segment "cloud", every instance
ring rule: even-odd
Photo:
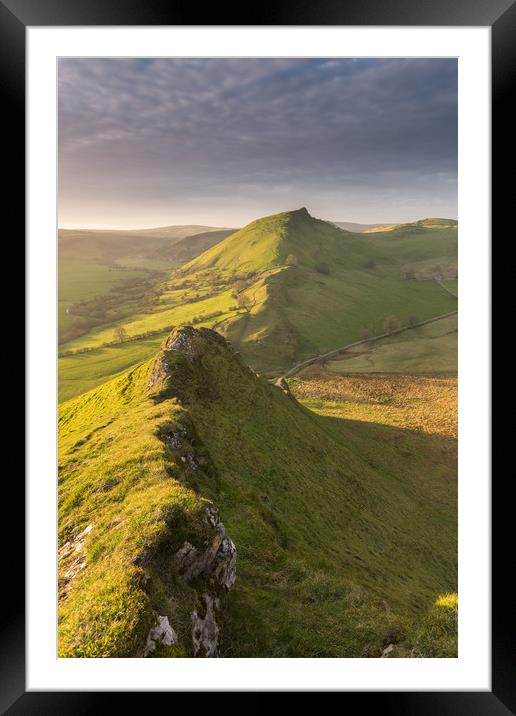
[[[457,65],[455,60],[435,59],[62,59],[59,63],[59,147],[61,208],[65,214],[67,202],[81,198],[93,205],[96,193],[106,202],[106,192],[113,197],[113,208],[134,200],[167,203],[173,195],[175,205],[233,197],[252,206],[253,197],[271,195],[282,186],[289,187],[292,200],[306,193],[305,204],[313,198],[324,203],[324,194],[334,194],[339,187],[354,187],[364,193],[394,188],[410,193],[415,182],[430,192],[440,192],[452,210],[456,203],[454,187],[457,169]]]

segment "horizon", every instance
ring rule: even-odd
[[[259,217],[281,212],[284,206],[299,206],[309,201],[314,215],[356,223],[407,223],[417,217],[457,216],[457,59],[364,59],[353,58],[275,59],[198,59],[62,58],[58,62],[59,146],[59,227],[86,230],[130,230],[188,224],[240,227]]]
[[[300,207],[297,209],[289,209],[274,213],[252,218],[244,224],[237,226],[231,226],[227,223],[218,225],[212,224],[201,224],[193,220],[182,223],[154,224],[156,225],[114,227],[105,225],[83,226],[76,225],[68,226],[58,225],[58,230],[79,231],[118,231],[122,232],[159,230],[179,226],[199,226],[216,229],[232,229],[239,230],[256,220],[277,214],[284,213],[291,213],[307,207]],[[363,221],[347,219],[332,219],[316,216],[307,208],[308,213],[311,217],[331,223],[343,223],[358,224],[366,226],[371,225],[377,225],[384,226],[411,223],[423,220],[432,219],[443,219],[457,221],[457,216],[435,216],[427,215],[414,217],[403,221]]]

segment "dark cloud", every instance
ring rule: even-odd
[[[456,215],[457,138],[457,62],[449,59],[62,59],[59,64],[59,131],[60,215],[62,224],[157,224],[183,221],[239,224],[262,214],[306,204],[314,213],[334,219],[371,221],[402,220],[424,215]]]

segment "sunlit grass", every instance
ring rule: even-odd
[[[453,658],[458,656],[457,648],[458,618],[458,597],[456,593],[448,593],[439,596],[425,618],[422,627],[416,635],[413,650],[413,656],[428,658]]]
[[[417,627],[435,596],[456,588],[456,490],[454,457],[441,450],[441,436],[311,412],[265,380],[258,379],[232,354],[218,347],[190,365],[177,357],[175,393],[155,403],[147,389],[150,365],[144,364],[61,406],[59,429],[59,543],[61,547],[92,524],[84,542],[85,566],[64,589],[60,607],[60,654],[68,656],[128,656],[143,645],[154,610],[169,615],[185,650],[191,649],[190,624],[193,593],[175,579],[169,557],[182,542],[201,539],[196,526],[207,499],[215,503],[238,550],[237,581],[229,599],[222,646],[224,656],[335,656],[380,656],[387,643],[402,644]],[[187,420],[195,436],[194,449],[203,466],[190,474],[157,437],[159,424]],[[65,582],[74,552],[60,562],[60,578]],[[144,570],[152,580],[146,585],[140,555],[153,555]]]

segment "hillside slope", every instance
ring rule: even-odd
[[[159,254],[165,258],[169,258],[179,265],[186,263],[237,231],[234,229],[221,229],[219,230],[212,230],[190,235],[178,241],[173,242],[168,246],[160,249]]]
[[[377,342],[359,345],[346,351],[326,363],[327,370],[339,373],[402,373],[407,374],[430,373],[457,373],[458,365],[458,316],[452,316],[424,326],[417,327],[391,337],[385,338]]]
[[[384,332],[384,322],[393,316],[401,326],[415,320],[424,320],[456,309],[456,298],[434,279],[434,275],[450,277],[456,272],[457,252],[457,227],[452,222],[444,226],[436,220],[426,220],[390,231],[371,234],[352,234],[313,217],[304,209],[262,218],[225,238],[171,274],[160,286],[159,295],[153,303],[137,307],[131,316],[106,325],[64,345],[60,371],[61,396],[72,397],[91,387],[90,375],[99,383],[113,373],[115,364],[121,370],[130,365],[130,355],[145,352],[149,334],[162,337],[173,327],[187,323],[214,328],[233,342],[253,369],[273,375],[310,356],[326,352],[359,339],[366,332],[375,336]],[[113,328],[123,326],[129,341],[121,346],[113,346]]]
[[[433,449],[430,436],[383,426],[367,425],[313,414],[288,394],[255,375],[220,335],[210,330],[185,327],[170,334],[155,359],[141,364],[59,408],[59,529],[60,565],[59,653],[63,656],[111,657],[122,656],[379,656],[388,644],[404,642],[441,594],[456,590],[456,485],[450,457]]]
[[[314,218],[304,209],[264,218],[250,224],[194,259],[181,270],[186,276],[235,272],[244,277],[244,286],[237,291],[246,299],[245,310],[217,324],[217,328],[240,348],[246,359],[257,369],[274,372],[312,354],[317,354],[360,338],[364,331],[374,335],[383,333],[383,321],[393,314],[402,325],[415,318],[422,320],[456,309],[456,300],[432,280],[417,280],[416,271],[425,261],[431,278],[431,261],[435,262],[441,272],[443,263],[456,261],[457,243],[456,226],[424,221],[399,229],[371,235],[356,235],[342,231],[328,223]]]

